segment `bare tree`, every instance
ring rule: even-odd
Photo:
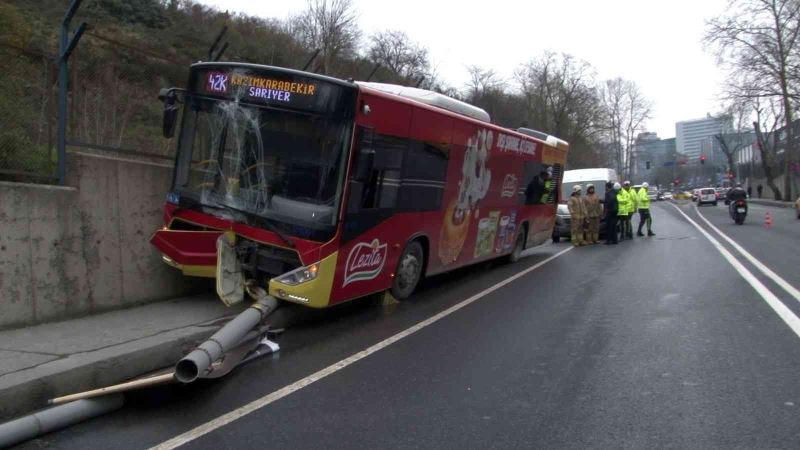
[[[734,158],[737,151],[752,143],[753,131],[749,130],[748,123],[751,116],[752,108],[749,102],[735,101],[727,105],[723,113],[716,116],[725,119],[724,122],[732,124],[733,129],[723,129],[721,132],[714,135],[714,139],[719,143],[720,149],[726,157],[729,172],[735,172]]]
[[[752,106],[755,112],[755,120],[753,124],[755,130],[762,168],[766,178],[768,187],[773,191],[773,195],[775,199],[781,199],[781,193],[774,181],[775,175],[773,172],[775,166],[774,162],[776,158],[776,151],[779,145],[780,139],[778,130],[782,121],[782,106],[779,98],[775,97],[771,97],[761,98],[757,97],[752,100]],[[789,176],[787,172],[786,179]]]
[[[478,102],[483,98],[494,93],[503,91],[505,84],[495,71],[491,69],[485,69],[475,65],[467,66],[470,78],[467,83],[466,95],[470,102]]]
[[[606,131],[609,135],[609,139],[615,147],[615,160],[619,172],[628,178],[632,175],[634,166],[633,153],[636,137],[640,132],[645,131],[645,122],[651,118],[652,104],[641,92],[638,86],[633,81],[616,78],[606,81],[603,87],[601,97],[603,101],[605,111]]]
[[[522,65],[515,73],[515,79],[519,83],[525,106],[524,111],[525,120],[540,130],[568,140],[572,145],[569,160],[571,166],[594,165],[600,163],[602,146],[598,145],[597,138],[602,130],[602,107],[598,94],[598,85],[594,69],[588,62],[577,59],[570,55],[545,52],[541,56]]]
[[[493,69],[486,69],[473,65],[467,67],[469,74],[469,79],[465,87],[464,99],[470,103],[486,110],[492,118],[493,122],[507,126],[511,126],[503,115],[507,112],[507,105],[511,99],[506,90],[506,83]]]
[[[422,46],[411,41],[405,32],[398,30],[387,30],[371,35],[371,44],[368,50],[369,59],[373,62],[380,64],[402,80],[408,82],[423,76],[428,76],[430,71],[430,63],[427,49]]]
[[[597,89],[594,70],[590,64],[567,54],[556,54],[552,52],[545,52],[541,57],[525,64],[516,72],[516,78],[522,89],[522,93],[526,100],[529,114],[542,130],[560,136],[589,136],[597,131],[600,107],[597,95]]]
[[[732,0],[726,14],[707,22],[705,42],[713,47],[720,61],[729,71],[729,89],[734,97],[749,99],[778,99],[774,105],[781,109],[776,117],[780,115],[786,133],[785,146],[786,146],[784,191],[786,200],[791,200],[791,162],[798,159],[792,124],[794,120],[794,108],[798,99],[798,79],[800,63],[800,49],[798,43],[800,28],[800,3],[796,0]]]
[[[307,49],[321,49],[322,60],[318,67],[322,73],[331,74],[337,61],[354,55],[357,48],[361,32],[357,22],[357,16],[352,0],[308,0],[307,8],[304,12],[290,20],[290,29]]]

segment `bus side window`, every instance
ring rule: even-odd
[[[355,212],[361,209],[393,209],[396,203],[400,182],[400,172],[402,167],[403,155],[407,146],[407,139],[377,134],[370,130],[362,129],[359,141],[350,184],[350,199],[348,203],[348,212]]]
[[[524,199],[524,204],[528,205],[541,204],[554,204],[558,202],[560,196],[558,191],[562,170],[561,165],[548,165],[536,162],[529,161],[524,163],[524,178],[525,182]]]
[[[523,175],[524,183],[524,190],[523,203],[527,205],[540,204],[544,192],[545,186],[546,171],[541,163],[526,161],[524,164],[524,171]]]
[[[403,169],[402,183],[396,208],[400,211],[438,211],[441,207],[442,198],[446,181],[449,156],[449,148],[447,144],[417,141],[411,141],[406,154],[406,163]]]

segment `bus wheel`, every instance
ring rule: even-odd
[[[396,299],[401,300],[408,298],[413,292],[417,285],[421,277],[424,258],[424,254],[421,244],[415,240],[408,244],[400,257],[391,289],[391,293]]]
[[[511,253],[507,257],[508,262],[513,263],[517,262],[521,258],[521,254],[523,250],[525,237],[522,232],[517,235],[514,246]]]

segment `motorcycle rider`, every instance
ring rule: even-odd
[[[728,190],[726,194],[726,200],[728,201],[729,211],[732,214],[736,202],[740,200],[746,201],[747,197],[747,194],[740,183],[737,183],[736,186]]]

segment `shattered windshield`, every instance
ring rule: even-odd
[[[302,225],[334,225],[341,189],[349,130],[347,121],[337,120],[328,116],[257,106],[234,100],[218,100],[195,96],[188,96],[175,187],[183,195],[189,195],[204,205],[229,208],[271,219]]]

